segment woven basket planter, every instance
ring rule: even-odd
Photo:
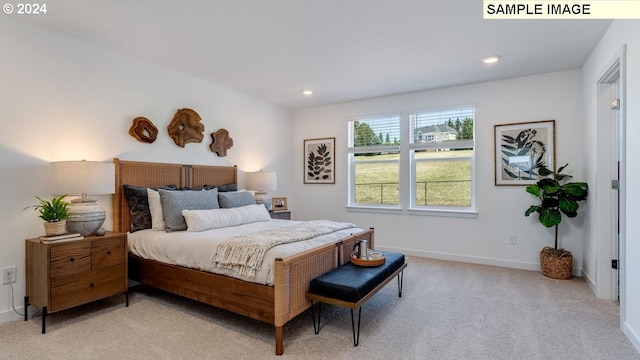
[[[61,221],[53,222],[46,222],[44,223],[45,231],[45,235],[48,236],[61,235],[66,233],[66,220],[59,220]]]
[[[571,252],[562,249],[556,250],[550,247],[544,247],[540,253],[540,262],[543,275],[555,279],[572,279],[572,260],[573,258]]]

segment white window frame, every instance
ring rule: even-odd
[[[396,146],[395,150],[400,152],[399,169],[399,205],[369,204],[355,203],[355,150],[351,143],[352,140],[348,134],[348,199],[347,210],[357,212],[380,213],[405,213],[411,215],[428,215],[458,217],[477,217],[475,184],[476,180],[475,164],[476,144],[476,128],[475,105],[462,105],[452,107],[433,109],[422,109],[409,112],[402,112],[389,115],[376,115],[349,119],[349,125],[353,121],[365,121],[398,115],[400,119],[400,146]],[[452,207],[416,205],[416,181],[414,151],[415,147],[411,138],[413,132],[410,118],[412,114],[452,110],[473,107],[474,134],[472,142],[474,150],[471,157],[456,157],[455,160],[471,160],[471,203],[469,207]],[[358,148],[358,152],[366,152],[381,151],[379,147],[369,147],[365,148]],[[420,147],[428,147],[439,146],[436,142],[423,143]],[[391,147],[385,146],[384,151],[390,151]],[[417,162],[430,161],[428,160],[417,160]],[[423,140],[427,136],[423,134]]]
[[[461,106],[413,111],[408,115],[407,124],[410,133],[408,138],[409,142],[409,168],[410,172],[409,203],[408,210],[417,213],[423,212],[427,213],[440,212],[438,213],[461,214],[469,213],[475,214],[475,141],[476,138],[475,133],[476,124],[475,113],[475,106],[471,105]],[[471,168],[470,171],[470,198],[471,202],[468,207],[439,206],[427,205],[420,205],[416,203],[417,186],[416,179],[416,167],[418,163],[429,162],[440,162],[443,161],[470,161]],[[471,156],[463,157],[445,157],[431,160],[427,159],[416,159],[415,154],[415,150],[434,149],[447,149],[451,148],[441,141],[423,142],[414,142],[413,133],[413,128],[417,126],[413,124],[412,117],[417,114],[434,113],[447,113],[456,111],[465,111],[464,113],[470,113],[474,123],[473,130],[473,140],[460,140],[460,146],[466,146],[470,145],[474,150]],[[442,136],[438,136],[438,140],[442,140]]]
[[[402,139],[402,114],[398,113],[363,117],[350,119],[348,123],[348,187],[348,209],[353,209],[386,210],[401,210],[402,200],[402,169],[401,165],[402,161],[402,153],[399,145],[384,145],[378,146],[356,147],[352,144],[353,138],[350,136],[353,131],[353,123],[356,121],[368,121],[389,118],[398,117],[398,123],[400,134],[399,138]],[[398,161],[399,189],[399,200],[397,205],[383,204],[357,203],[355,197],[355,167],[356,163],[355,158],[355,153],[368,153],[371,152],[398,152],[400,157]]]

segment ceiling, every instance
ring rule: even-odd
[[[580,68],[610,24],[610,20],[483,20],[481,0],[127,0],[61,0],[48,2],[47,15],[23,16],[21,20],[139,59],[165,67],[288,108],[297,109],[368,98],[541,73]],[[499,53],[503,59],[494,65],[482,64],[481,57]],[[313,89],[313,96],[302,96],[302,89]]]

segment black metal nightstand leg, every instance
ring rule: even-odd
[[[30,305],[28,300],[28,296],[25,296],[24,299],[24,321],[28,321],[28,306]]]
[[[45,334],[46,332],[46,322],[47,312],[47,308],[46,306],[42,308],[42,334]]]

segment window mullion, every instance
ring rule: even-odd
[[[411,169],[411,163],[409,155],[410,151],[410,120],[408,114],[402,114],[400,118],[400,172],[399,181],[400,203],[400,208],[405,209],[410,208],[412,203],[411,199],[413,191],[411,190],[414,176],[413,172]]]

